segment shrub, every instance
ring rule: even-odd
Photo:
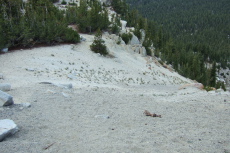
[[[130,33],[123,33],[121,36],[122,39],[127,45],[128,43],[132,38],[132,34]]]
[[[134,34],[139,40],[140,40],[142,36],[141,33],[140,29],[136,28],[135,27]]]
[[[108,54],[106,47],[106,45],[105,45],[103,40],[102,39],[102,34],[100,30],[101,29],[98,29],[93,42],[90,46],[91,50],[95,52],[95,53],[99,53],[105,56],[106,55]]]
[[[72,2],[73,3],[69,2],[69,5],[76,5],[76,3]]]
[[[224,82],[222,82],[221,87],[225,92],[226,90],[226,88]]]
[[[209,86],[205,86],[204,89],[207,91],[212,91],[213,89],[213,88]]]
[[[66,5],[68,3],[64,0],[60,3],[63,5]]]
[[[65,35],[64,40],[66,42],[71,42],[76,43],[80,42],[80,38],[79,34],[75,31],[69,28],[68,27],[65,31]]]
[[[59,1],[60,0],[50,0],[50,2],[55,3]]]
[[[164,65],[163,61],[159,60],[158,62],[162,65]]]
[[[221,82],[218,81],[216,84],[216,89],[219,89],[221,86]]]
[[[111,28],[111,32],[114,34],[118,34],[120,30],[119,26],[117,24],[113,24]]]

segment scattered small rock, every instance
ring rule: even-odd
[[[41,82],[38,84],[50,84],[55,85],[55,86],[64,88],[68,89],[72,89],[73,87],[72,83],[64,84],[58,84],[50,82]]]
[[[55,94],[56,92],[49,89],[46,91],[48,93]]]
[[[69,74],[66,76],[70,79],[76,79],[77,77],[71,74]]]
[[[1,141],[6,137],[10,135],[12,135],[16,133],[18,130],[19,132],[19,129],[15,123],[14,122],[14,121],[7,119],[3,119],[5,120],[0,120],[0,141]]]
[[[10,91],[11,89],[11,85],[7,83],[1,83],[0,86],[0,90],[5,91]]]
[[[31,71],[32,72],[36,70],[32,68],[31,68],[26,68],[27,71]]]
[[[38,84],[52,84],[54,83],[48,82],[41,82]]]
[[[82,35],[80,38],[81,41],[86,41],[86,37],[85,39]]]
[[[25,108],[27,108],[31,107],[31,104],[29,103],[21,103],[20,105]]]
[[[14,104],[13,97],[10,95],[0,90],[0,106],[8,106]]]
[[[67,98],[69,97],[69,95],[63,92],[62,91],[62,95]]]
[[[107,119],[111,118],[107,115],[95,115],[95,118],[100,118]]]
[[[70,83],[68,84],[53,84],[59,87],[65,88],[68,89],[72,89],[73,87],[74,86]]]

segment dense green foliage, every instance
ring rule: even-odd
[[[48,0],[53,3],[60,1],[58,0]]]
[[[78,24],[78,27],[79,31],[84,32],[93,32],[97,30],[97,29],[106,30],[107,30],[110,23],[108,18],[108,14],[107,10],[103,7],[101,5],[98,1],[91,1],[81,0],[80,2],[80,6],[71,7],[70,6],[66,12],[66,14],[67,22],[70,24]],[[87,8],[90,7],[90,9]]]
[[[94,41],[93,42],[90,46],[91,50],[95,52],[95,53],[99,53],[105,56],[106,54],[107,56],[108,52],[105,43],[104,45],[104,40],[102,38],[102,34],[100,30],[101,29],[98,29],[95,35]]]
[[[133,32],[138,38],[146,49],[148,55],[152,56],[152,49],[154,48],[153,55],[159,57],[162,61],[172,65],[174,69],[184,76],[198,81],[208,86],[216,87],[216,68],[220,66],[215,62],[220,63],[222,67],[226,67],[230,54],[229,50],[230,48],[229,41],[230,37],[229,12],[226,8],[230,5],[227,1],[221,0],[222,2],[211,0],[209,2],[201,0],[187,1],[177,0],[173,1],[167,0],[162,1],[160,0],[127,0],[134,7],[138,8],[142,14],[152,20],[147,20],[134,9],[130,9],[125,0],[112,0],[112,6],[119,15],[113,15],[110,23],[108,17],[108,13],[105,7],[95,0],[81,0],[79,7],[75,5],[68,6],[66,11],[60,11],[51,3],[57,0],[31,0],[27,3],[23,3],[22,0],[0,0],[0,49],[7,47],[22,46],[32,46],[37,43],[41,43],[52,44],[62,42],[79,42],[80,39],[78,33],[67,27],[70,24],[75,24],[78,32],[89,33],[95,32],[97,29],[106,30],[111,33],[118,34],[121,28],[120,19],[127,20],[127,26],[136,28]],[[101,32],[98,32],[92,45],[91,49],[98,53],[105,55],[107,54],[106,47],[102,39]],[[128,43],[132,35],[125,33],[120,36],[126,43]],[[206,63],[213,64],[213,69],[208,69]],[[141,35],[145,32],[145,37]],[[221,5],[225,2],[225,6]],[[215,3],[215,7],[211,8]]]
[[[81,0],[80,7],[74,6],[69,6],[66,11],[61,11],[51,3],[58,1],[54,0],[31,0],[27,3],[25,3],[21,0],[0,0],[0,33],[1,31],[0,40],[0,49],[5,48],[9,48],[19,46],[31,47],[36,44],[40,43],[51,44],[63,42],[73,42],[75,43],[80,41],[78,33],[69,28],[67,28],[68,24],[76,24],[79,32],[93,32],[98,29],[107,30],[110,23],[108,17],[108,13],[106,9],[97,1]],[[118,24],[114,24],[111,30],[115,33],[119,32]],[[118,20],[117,16],[114,20]]]
[[[76,43],[80,41],[80,38],[77,32],[76,32],[71,29],[67,28],[67,24],[64,17],[63,12],[59,10],[48,0],[31,0],[27,3],[23,3],[22,0],[0,0],[0,30],[1,34],[0,39],[0,49],[7,47],[22,46],[26,46],[31,47],[37,43],[41,43],[50,44],[62,42],[72,42]]]
[[[164,34],[169,34],[173,37],[175,45],[181,50],[185,49],[186,52],[190,51],[195,52],[199,52],[203,56],[203,60],[208,61],[208,60],[220,62],[224,68],[227,66],[227,60],[230,61],[230,9],[230,4],[229,0],[191,0],[137,0],[127,0],[131,7],[139,10],[143,16],[154,21],[159,25],[162,25]]]
[[[132,34],[130,33],[124,33],[122,34],[121,35],[122,40],[126,43],[124,44],[126,44],[130,43],[129,42],[132,38]]]
[[[131,16],[136,16],[135,21],[136,25],[133,25],[140,29],[142,28],[147,31],[147,40],[152,40],[155,50],[154,55],[160,58],[170,64],[182,75],[201,82],[205,85],[209,85],[215,87],[216,82],[216,69],[209,70],[206,64],[209,63],[216,67],[215,61],[221,63],[221,67],[226,68],[227,64],[230,60],[230,46],[229,42],[230,36],[230,9],[229,11],[230,3],[226,0],[215,1],[213,0],[205,1],[207,0],[173,0],[175,1],[167,0],[125,0],[130,4],[132,9],[138,9],[138,11],[134,10],[128,12],[133,12]],[[144,21],[144,18],[137,14],[139,10],[143,16],[149,19],[148,26],[142,26],[138,20]],[[142,45],[146,46],[146,39]],[[151,44],[149,41],[148,46]]]

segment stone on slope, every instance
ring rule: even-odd
[[[8,52],[8,48],[4,48],[0,51],[4,53]]]
[[[3,119],[5,120],[0,120],[0,141],[1,141],[6,137],[10,135],[12,135],[16,133],[19,129],[15,123],[14,122],[14,121],[7,119]]]
[[[140,42],[138,38],[133,34],[132,37],[131,42],[130,40],[129,44],[132,45],[140,44]]]
[[[2,73],[0,73],[0,79],[4,79],[4,77]]]
[[[21,103],[20,105],[25,108],[27,108],[31,107],[31,103]]]
[[[10,91],[11,89],[11,85],[7,83],[0,83],[0,90],[5,91]]]
[[[14,104],[13,97],[10,95],[0,90],[0,106],[8,106]]]
[[[123,20],[119,21],[121,22],[122,27],[121,31],[122,33],[127,31],[126,30],[127,21]]]
[[[55,86],[68,89],[72,89],[73,87],[72,83],[68,83],[70,84],[54,84]]]
[[[140,39],[141,44],[144,42],[145,38],[145,30],[143,29],[140,30],[141,34],[141,41]]]
[[[141,55],[146,56],[147,56],[147,53],[145,47],[142,47],[140,51]]]

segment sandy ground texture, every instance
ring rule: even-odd
[[[155,60],[133,52],[132,46],[118,45],[114,42],[115,38],[108,35],[103,36],[105,42],[114,58],[103,57],[90,51],[89,46],[93,40],[93,35],[83,35],[87,40],[77,45],[64,45],[49,47],[36,48],[29,50],[20,50],[0,55],[0,71],[5,79],[0,79],[0,83],[11,83],[12,89],[9,93],[14,97],[15,105],[8,107],[0,108],[0,119],[11,119],[19,126],[20,131],[0,142],[0,153],[57,153],[73,153],[77,152],[82,153],[118,153],[122,152],[129,153],[148,153],[157,152],[162,153],[169,152],[192,153],[196,152],[211,153],[223,153],[230,152],[230,93],[221,91],[207,92],[193,87],[179,88],[185,84],[193,82],[162,66]],[[145,110],[162,116],[162,118],[155,118],[142,114]],[[21,107],[20,103],[32,103],[30,108]],[[68,84],[73,84],[73,88],[65,88]],[[39,84],[42,82],[49,82],[53,84]]]

